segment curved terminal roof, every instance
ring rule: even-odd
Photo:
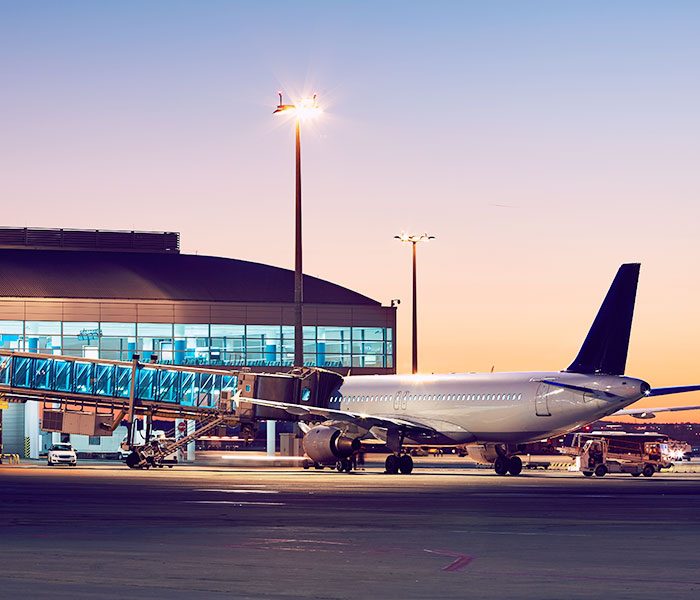
[[[168,300],[218,302],[259,302],[293,303],[294,277],[293,271],[263,264],[227,258],[170,253],[117,252],[13,249],[0,249],[0,297]],[[315,304],[345,304],[379,306],[380,303],[356,292],[324,280],[304,275],[304,302]]]

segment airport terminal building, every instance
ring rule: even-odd
[[[134,354],[166,364],[207,365],[238,368],[244,366],[260,371],[280,371],[292,366],[294,347],[294,271],[241,260],[179,253],[179,233],[54,229],[0,228],[0,347],[10,350],[129,361]],[[357,374],[395,374],[396,310],[356,292],[319,278],[304,276],[304,364]],[[36,438],[38,415],[32,403],[11,405],[4,411],[2,433],[5,452],[23,452],[26,438]]]

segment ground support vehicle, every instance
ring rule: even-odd
[[[637,440],[623,440],[618,437],[613,440],[605,437],[586,439],[576,459],[576,469],[582,472],[584,476],[589,477],[593,476],[602,477],[609,473],[628,473],[636,477],[642,475],[646,477],[650,477],[664,466],[658,442],[649,442]]]

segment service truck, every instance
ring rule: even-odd
[[[607,435],[577,434],[573,447],[577,452],[575,459],[575,470],[579,470],[585,476],[590,477],[594,475],[600,477],[604,476],[608,473],[628,473],[636,477],[642,475],[646,477],[650,477],[662,468],[669,466],[667,459],[662,452],[663,443],[657,436],[637,435],[633,434],[623,435]]]

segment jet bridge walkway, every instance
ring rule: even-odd
[[[281,410],[253,406],[245,401],[246,397],[327,407],[330,395],[342,381],[342,376],[322,369],[295,369],[288,373],[253,373],[246,369],[228,370],[140,362],[136,357],[130,362],[0,350],[0,397],[16,402],[37,401],[44,402],[42,429],[92,435],[109,435],[125,417],[131,425],[137,415],[164,419],[181,418],[201,421],[196,435],[201,435],[217,425],[234,425],[266,419],[285,418]],[[68,429],[77,423],[82,423],[80,431]],[[130,426],[129,441],[133,447],[133,432]]]
[[[228,392],[232,396],[236,393],[240,371],[229,371],[203,368],[142,363],[137,360],[129,362],[8,351],[0,350],[0,395],[15,401],[38,400],[52,403],[111,409],[129,409],[131,403],[135,414],[149,414],[164,418],[195,418],[219,412],[222,392]],[[279,377],[289,377],[280,373]]]

